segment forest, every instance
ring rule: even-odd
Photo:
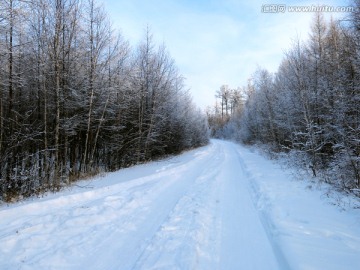
[[[323,13],[315,13],[309,35],[305,41],[295,37],[291,48],[287,50],[277,71],[273,73],[259,66],[245,86],[237,89],[231,89],[224,84],[216,93],[218,103],[207,111],[212,137],[235,139],[243,143],[262,145],[274,155],[278,153],[286,156],[297,167],[306,171],[318,181],[329,183],[340,190],[360,196],[360,8],[360,1],[354,1],[354,10],[341,19],[326,19]]]
[[[184,79],[165,46],[155,44],[150,28],[145,29],[142,41],[134,47],[118,32],[113,27],[104,9],[94,0],[35,0],[31,1],[13,0],[0,0],[0,200],[8,201],[14,198],[35,195],[47,190],[57,190],[78,179],[140,163],[208,143],[208,128],[206,118],[193,103],[184,83]]]

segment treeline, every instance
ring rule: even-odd
[[[207,115],[210,131],[210,136],[214,138],[228,138],[233,136],[235,132],[234,125],[230,124],[234,121],[228,122],[236,116],[234,115],[239,115],[243,109],[244,101],[244,89],[240,88],[235,89],[231,89],[228,85],[222,85],[216,93],[216,102],[214,107],[207,107]]]
[[[1,0],[0,6],[0,200],[8,200],[17,195],[27,196],[48,189],[55,190],[83,176],[95,174],[101,171],[109,171],[139,163],[168,154],[177,153],[187,148],[194,147],[207,143],[207,124],[205,119],[192,103],[191,98],[184,88],[184,80],[165,47],[154,45],[151,33],[147,29],[142,42],[133,50],[124,38],[114,30],[104,10],[93,0],[35,0],[31,1],[11,0]]]
[[[245,143],[260,143],[270,146],[271,151],[288,153],[295,163],[322,181],[326,181],[345,191],[358,193],[360,186],[360,12],[360,2],[357,0],[355,10],[350,16],[340,21],[331,20],[326,22],[321,13],[316,14],[313,21],[309,37],[305,42],[295,41],[291,49],[286,52],[283,60],[277,72],[273,74],[264,69],[259,68],[254,74],[245,88],[246,97],[243,108],[230,119],[222,128],[222,135],[229,138],[234,138]]]

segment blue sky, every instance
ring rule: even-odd
[[[119,29],[132,46],[136,46],[143,36],[147,25],[149,25],[154,37],[155,42],[160,45],[164,43],[186,80],[186,86],[189,88],[195,102],[199,107],[204,108],[209,105],[213,105],[215,92],[224,84],[228,84],[232,89],[245,84],[258,65],[272,72],[275,72],[283,56],[284,51],[290,47],[293,40],[298,36],[302,39],[307,39],[310,23],[314,13],[262,13],[261,9],[263,4],[310,5],[348,6],[348,1],[325,0],[319,1],[289,1],[259,0],[251,1],[229,0],[100,0],[103,4],[115,28]],[[342,14],[328,12],[327,16],[331,15],[335,17]]]

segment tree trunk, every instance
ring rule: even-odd
[[[61,77],[60,70],[60,41],[61,29],[62,17],[61,19],[62,11],[62,0],[57,0],[56,5],[56,19],[54,41],[54,60],[55,82],[55,128],[54,132],[55,138],[55,158],[54,181],[54,187],[58,188],[60,187],[59,162],[60,164],[59,152],[60,130],[60,75]]]

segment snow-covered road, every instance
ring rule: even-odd
[[[247,149],[229,142],[213,140],[210,145],[194,150],[173,158],[125,169],[94,180],[79,182],[77,187],[59,193],[9,206],[0,206],[0,269],[187,269],[360,269],[360,215],[354,210],[342,211],[320,199],[320,191],[306,190],[304,182],[292,181],[291,177],[270,161]]]

